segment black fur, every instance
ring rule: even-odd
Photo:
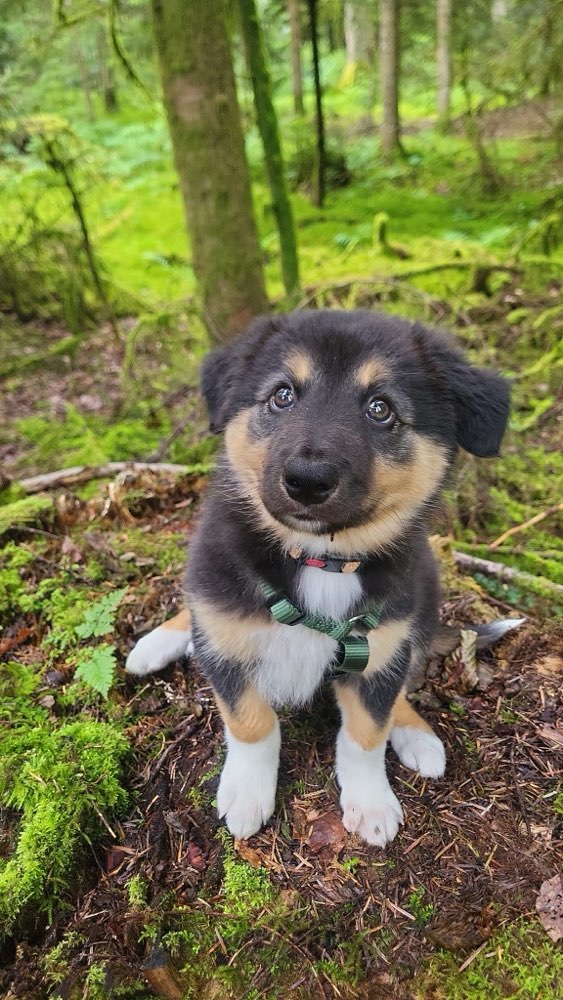
[[[458,446],[478,456],[496,454],[508,419],[509,388],[505,380],[491,372],[471,366],[448,336],[402,319],[366,312],[304,311],[257,320],[243,338],[207,357],[202,370],[202,385],[213,429],[223,430],[240,411],[249,410],[249,433],[255,447],[264,446],[266,454],[258,490],[263,511],[223,451],[197,532],[191,542],[187,586],[188,594],[244,618],[250,615],[270,622],[259,582],[262,578],[298,604],[297,563],[288,557],[283,537],[268,529],[263,513],[290,532],[299,507],[283,490],[283,470],[293,455],[318,456],[338,466],[339,482],[335,496],[308,508],[312,519],[310,529],[305,519],[299,529],[304,539],[324,537],[338,555],[339,535],[350,529],[379,524],[389,502],[387,467],[411,469],[419,442],[429,442],[446,462],[418,473],[431,478],[422,498],[402,515],[394,535],[392,518],[388,537],[356,552],[364,561],[359,573],[363,591],[348,615],[362,613],[375,602],[383,602],[383,623],[410,617],[413,621],[410,639],[398,652],[389,671],[368,682],[361,678],[350,679],[374,718],[383,721],[404,681],[412,654],[419,657],[429,645],[437,619],[438,589],[436,569],[426,540],[428,513],[443,483],[445,472]],[[238,664],[213,653],[194,616],[194,642],[199,658],[213,685],[228,704],[234,705],[259,664]],[[305,384],[296,387],[297,401],[290,412],[273,412],[268,400],[280,382],[287,382],[286,360],[295,350],[306,350],[315,372]],[[367,400],[374,395],[390,400],[399,417],[389,429],[375,427],[366,415]],[[379,361],[387,374],[363,392],[353,380],[359,364],[372,359]],[[381,474],[381,495],[376,487]]]

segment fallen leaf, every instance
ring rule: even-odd
[[[235,839],[234,846],[236,851],[242,859],[246,861],[252,868],[268,867],[269,854],[262,850],[249,847],[246,841]]]
[[[203,854],[199,846],[193,841],[189,841],[187,849],[187,856],[189,863],[195,870],[200,872],[204,870],[206,866],[206,862]]]
[[[532,667],[541,675],[550,678],[563,675],[563,657],[556,655],[548,655],[533,662]]]
[[[329,813],[320,817],[313,822],[307,842],[311,850],[316,853],[329,846],[334,854],[338,854],[343,849],[346,835],[344,828],[340,819],[335,813]]]
[[[555,943],[563,938],[563,878],[562,874],[557,874],[550,879],[543,882],[536,900],[536,908],[541,924],[548,935]]]
[[[22,627],[12,636],[8,636],[0,640],[0,656],[4,655],[11,650],[25,642],[35,632],[35,628]]]

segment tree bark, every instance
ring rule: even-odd
[[[324,122],[322,99],[322,91],[320,79],[320,68],[318,44],[317,11],[317,0],[307,0],[312,48],[316,114],[316,156],[313,201],[319,207],[323,206],[326,189],[326,164]]]
[[[290,26],[291,59],[294,102],[294,108],[296,115],[303,116],[304,112],[301,55],[300,47],[301,45],[301,39],[299,15],[299,5],[298,0],[288,0],[288,6]]]
[[[375,20],[370,0],[346,0],[344,7],[344,33],[347,64],[352,66],[361,63],[369,67],[373,66],[375,55]]]
[[[293,216],[285,176],[283,158],[276,114],[271,95],[271,81],[265,55],[261,28],[258,17],[255,0],[239,0],[239,5],[246,56],[252,82],[256,117],[263,144],[265,165],[272,199],[272,206],[280,238],[281,263],[284,288],[289,295],[299,288],[298,257]]]
[[[396,153],[401,151],[399,113],[398,105],[399,97],[399,16],[400,0],[380,0],[380,66],[381,88],[383,111],[381,129],[381,143],[384,160],[390,161]]]
[[[451,69],[451,53],[450,49],[452,0],[437,0],[437,21],[436,25],[437,35],[437,50],[436,54],[437,64],[437,107],[438,119],[443,126],[448,126],[450,115]]]
[[[192,260],[203,304],[204,320],[213,339],[227,340],[243,328],[253,316],[266,310],[267,302],[260,249],[252,207],[250,184],[223,0],[205,4],[191,0],[152,0],[153,22],[161,74],[164,100],[192,247]]]
[[[104,24],[99,26],[97,36],[98,59],[99,65],[99,82],[105,109],[107,113],[115,113],[118,109],[117,89],[116,87],[114,70],[108,50],[106,31],[106,25]]]

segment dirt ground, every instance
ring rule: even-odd
[[[281,777],[276,814],[264,830],[247,842],[227,847],[212,805],[223,750],[220,721],[210,691],[195,664],[178,664],[143,682],[124,677],[118,700],[136,708],[136,722],[128,729],[135,753],[129,779],[137,799],[128,817],[95,850],[89,890],[35,939],[5,945],[0,981],[3,997],[29,998],[91,996],[75,988],[92,961],[107,963],[108,989],[144,978],[150,947],[140,931],[155,912],[183,905],[204,916],[220,901],[225,859],[233,856],[265,870],[287,906],[287,942],[292,953],[291,976],[287,987],[258,959],[244,997],[382,997],[412,1000],[412,977],[437,947],[452,952],[462,964],[500,928],[523,916],[536,923],[535,900],[541,883],[557,872],[563,836],[563,817],[553,811],[553,799],[563,777],[563,746],[557,721],[562,716],[563,629],[530,621],[481,658],[478,676],[471,679],[456,657],[430,663],[425,683],[413,699],[444,741],[448,756],[447,775],[439,781],[427,781],[406,770],[389,752],[388,771],[405,810],[405,824],[395,842],[383,852],[364,845],[342,828],[333,769],[333,748],[337,719],[330,691],[324,691],[310,711],[284,713]],[[149,570],[142,599],[133,594],[119,625],[119,650],[125,655],[138,634],[167,616],[181,599],[179,575]],[[189,535],[194,483],[146,504],[136,518],[151,536],[179,530]],[[77,935],[68,975],[55,994],[48,988],[40,958],[69,930]],[[442,608],[444,622],[465,624],[483,612],[483,600],[460,579]],[[245,949],[252,953],[280,934],[278,922],[266,914],[247,930]],[[347,985],[336,974],[345,946],[353,940],[361,975]],[[145,906],[133,910],[127,889],[136,875],[149,887]],[[23,623],[29,631],[15,655],[32,660],[39,655],[30,619]],[[224,945],[214,940],[204,956],[217,967],[233,959]],[[54,534],[44,561],[57,560],[63,538]],[[507,611],[494,600],[486,607],[492,618]],[[119,524],[107,523],[107,553]],[[43,694],[65,677],[46,680]],[[298,909],[307,919],[293,919]]]

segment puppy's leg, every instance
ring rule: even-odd
[[[398,696],[393,709],[393,726],[391,730],[390,742],[401,763],[410,768],[417,771],[424,777],[436,778],[444,775],[446,759],[443,743],[434,733],[431,728],[409,703],[403,689]]]
[[[369,682],[362,680],[336,681],[334,685],[336,697],[342,716],[342,725],[337,739],[336,752],[336,771],[341,790],[340,800],[343,811],[343,823],[348,831],[357,833],[369,843],[381,847],[394,839],[403,820],[402,808],[389,783],[385,768],[385,750],[391,724],[390,706],[375,718],[368,708],[369,700],[361,696],[361,688],[378,682],[375,677]]]
[[[168,664],[184,656],[190,656],[194,653],[191,638],[191,618],[189,609],[185,608],[171,619],[154,629],[138,641],[129,654],[125,666],[127,672],[136,675],[141,676],[164,669]]]
[[[237,838],[246,839],[258,831],[274,812],[281,738],[278,718],[268,703],[252,688],[247,688],[230,708],[217,694],[217,701],[225,726],[227,756],[221,776],[217,797],[218,812],[220,817],[225,817],[228,829]]]

